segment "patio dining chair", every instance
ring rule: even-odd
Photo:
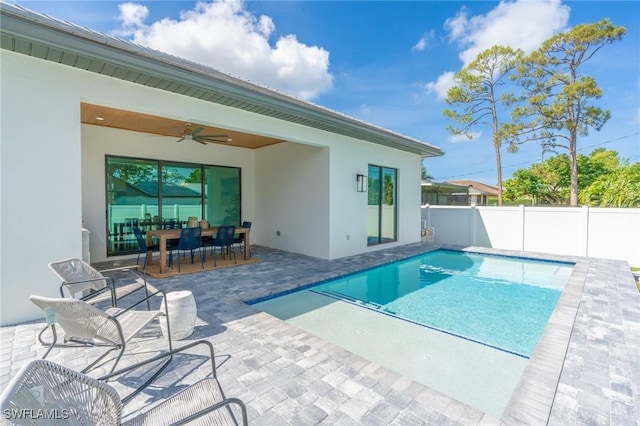
[[[178,266],[178,271],[181,272],[181,266],[180,253],[183,252],[183,257],[188,250],[190,253],[191,263],[194,264],[194,251],[199,251],[202,268],[204,269],[205,252],[204,252],[201,238],[202,228],[198,226],[199,227],[181,228],[180,237],[177,248]],[[173,265],[173,250],[171,250],[169,256],[169,264],[171,268]]]
[[[226,397],[218,380],[214,357],[213,346],[208,341],[198,341],[186,346],[115,372],[111,375],[96,379],[49,361],[43,360],[34,360],[25,365],[11,381],[0,396],[0,407],[3,413],[31,411],[55,413],[67,418],[66,424],[150,425],[158,426],[181,424],[197,420],[200,424],[237,425],[239,416],[242,425],[248,425],[246,406],[240,399]],[[131,395],[122,399],[113,387],[103,381],[127,373],[133,372],[153,362],[159,361],[200,344],[205,344],[209,347],[212,370],[212,375],[174,394],[153,408],[123,422],[122,417],[123,406],[129,402]],[[12,420],[5,417],[5,421],[10,424]]]
[[[218,226],[215,239],[212,244],[212,253],[214,261],[214,268],[216,265],[216,252],[215,248],[220,246],[221,252],[221,257],[224,258],[225,251],[229,252],[230,254],[233,253],[234,263],[237,263],[234,247],[235,226],[231,225],[227,226]]]
[[[138,253],[136,263],[136,265],[139,265],[140,257],[142,254],[143,258],[143,274],[146,270],[147,262],[147,256],[149,252],[158,251],[159,249],[159,245],[147,245],[146,239],[141,230],[138,226],[134,226],[133,231],[138,244]]]
[[[246,242],[246,235],[247,234],[244,233],[240,234],[236,237],[234,237],[234,244],[235,244],[239,245],[240,249],[241,249],[245,248],[243,247]],[[248,221],[243,221],[241,227],[244,228],[250,229],[252,225],[252,222]],[[251,251],[249,246],[248,249],[249,257],[251,257]]]
[[[92,305],[81,300],[70,298],[54,298],[32,295],[29,299],[44,311],[47,324],[47,328],[51,329],[53,337],[52,342],[41,342],[49,347],[43,357],[44,360],[55,346],[72,347],[83,347],[92,346],[108,348],[105,352],[81,371],[86,372],[90,370],[113,351],[118,351],[110,371],[114,371],[117,365],[125,351],[127,343],[156,319],[162,317],[166,322],[167,330],[168,350],[172,351],[172,345],[166,297],[163,296],[164,310],[139,311],[132,309],[111,308],[103,311]],[[63,342],[58,344],[57,324],[64,332]],[[163,291],[159,291],[147,297],[153,297],[157,295],[165,296]],[[134,307],[145,300],[140,300]]]

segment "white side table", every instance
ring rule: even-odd
[[[197,313],[197,308],[193,294],[188,290],[170,292],[166,293],[167,302],[172,340],[178,340],[183,339],[191,335],[194,329]],[[166,321],[160,321],[161,331],[165,337],[167,334]],[[161,303],[161,310],[164,311],[164,303]]]

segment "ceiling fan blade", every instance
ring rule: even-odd
[[[192,139],[202,144],[215,143],[226,143],[226,141],[219,140],[206,138],[200,137],[196,137]]]
[[[201,135],[197,138],[207,141],[211,142],[226,143],[230,141],[228,135]]]
[[[204,130],[204,127],[199,127],[197,128],[193,130],[192,129],[191,135],[194,136],[195,136],[199,133]]]
[[[206,138],[227,138],[230,136],[226,134],[219,134],[217,135],[200,135],[197,137]]]
[[[179,139],[175,142],[177,143],[181,142],[186,139],[184,138],[186,137],[183,137]]]

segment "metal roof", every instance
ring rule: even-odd
[[[1,48],[11,51],[174,93],[255,113],[274,118],[410,152],[426,157],[444,155],[439,147],[348,116],[329,109],[235,77],[206,66],[64,21],[31,11],[17,5],[0,2],[1,22]]]

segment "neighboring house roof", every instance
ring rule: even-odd
[[[200,193],[186,186],[165,183],[162,186],[162,193],[164,197],[201,197]],[[131,184],[130,186],[139,190],[149,196],[158,197],[158,181],[143,181],[136,184]]]
[[[329,109],[226,74],[209,67],[117,38],[31,11],[16,5],[0,2],[1,20],[2,48],[27,55],[142,85],[295,123],[421,155],[425,157],[444,155],[439,147],[424,142],[345,115]]]
[[[421,186],[424,188],[431,188],[435,191],[443,193],[444,192],[450,193],[459,192],[468,193],[468,186],[464,185],[460,185],[449,182],[440,182],[424,181],[423,179]]]
[[[457,180],[455,181],[448,181],[448,183],[470,187],[472,187],[474,192],[481,194],[493,195],[498,196],[498,188],[484,184],[483,183],[471,180]]]

